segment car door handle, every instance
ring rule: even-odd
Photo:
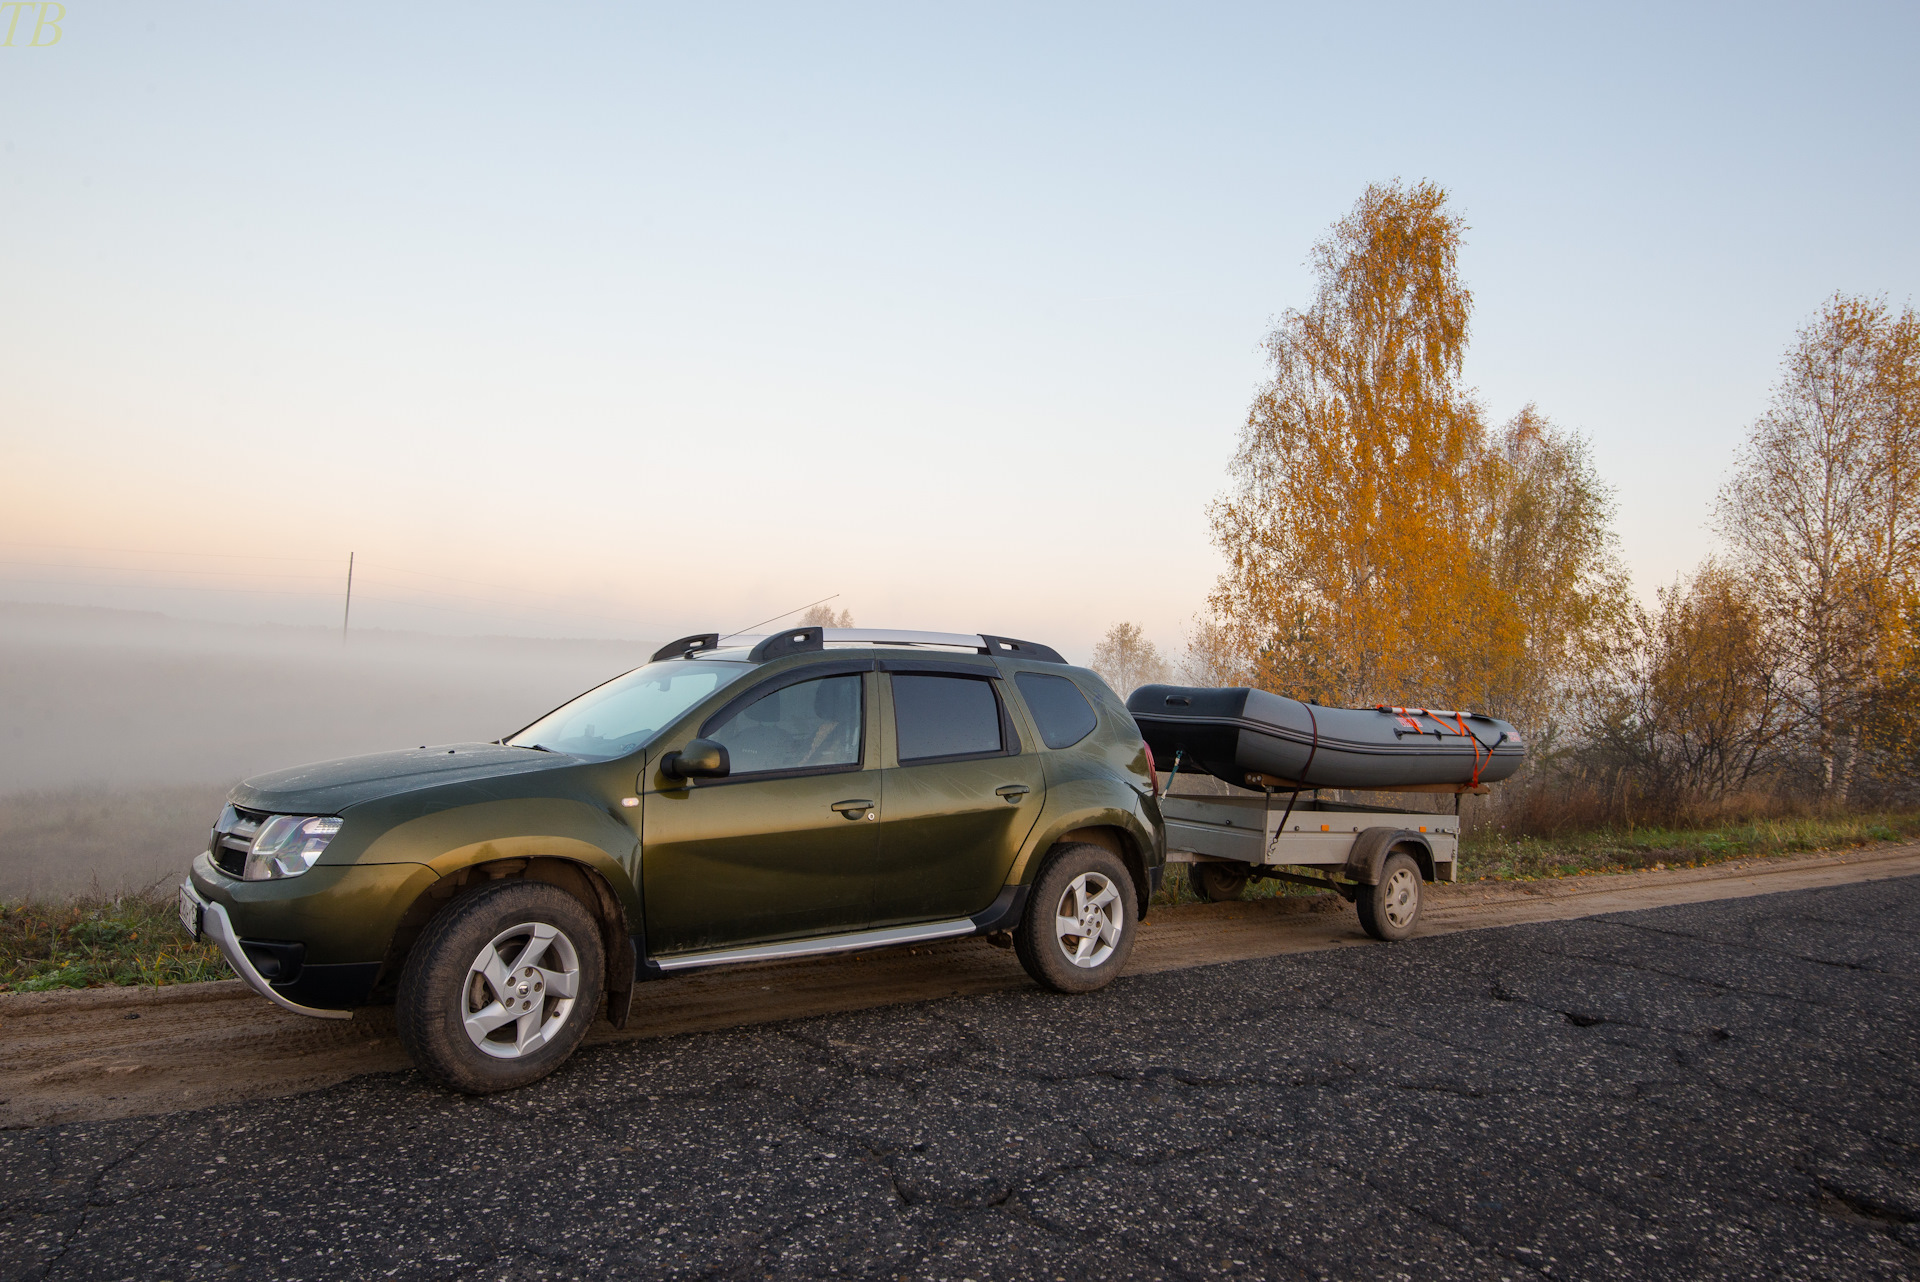
[[[1004,799],[1010,804],[1018,804],[1031,790],[1029,786],[1022,784],[1008,784],[995,789],[996,795]]]
[[[832,803],[831,809],[851,821],[858,820],[864,817],[873,818],[874,803],[870,800],[851,799]]]

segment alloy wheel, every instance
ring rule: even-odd
[[[1084,872],[1073,878],[1067,886],[1055,911],[1055,932],[1057,941],[1068,961],[1079,968],[1098,967],[1111,956],[1120,939],[1124,912],[1118,889],[1109,878],[1098,872]]]
[[[503,930],[473,959],[462,992],[460,1016],[469,1038],[478,1049],[495,1058],[515,1059],[529,1054],[547,1043],[565,1025],[578,993],[581,975],[578,952],[567,935],[547,923],[529,922]]]

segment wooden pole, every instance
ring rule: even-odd
[[[347,641],[351,606],[351,593],[353,573],[354,553],[350,551],[346,582],[345,603],[343,613],[342,639],[344,647]]]

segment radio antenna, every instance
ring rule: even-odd
[[[351,604],[351,592],[353,575],[354,553],[350,550],[346,581],[345,602],[343,612],[342,639],[343,646],[347,643]]]
[[[749,632],[766,624],[837,598],[841,595],[837,593],[803,605],[724,635],[719,639],[723,640]]]

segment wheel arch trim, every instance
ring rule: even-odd
[[[1411,830],[1380,826],[1364,829],[1351,846],[1342,874],[1349,880],[1370,886],[1378,884],[1382,866],[1392,853],[1405,853],[1411,856],[1420,869],[1422,881],[1435,881],[1435,863],[1431,847],[1425,835]]]
[[[505,880],[535,881],[552,885],[579,900],[600,926],[608,1017],[616,1028],[624,1027],[630,1012],[638,955],[632,931],[635,922],[601,862],[611,862],[604,850],[565,838],[514,838],[485,842],[450,853],[433,862],[440,879],[422,890],[405,910],[391,940],[382,970],[382,981],[397,975],[425,927],[469,887]]]

